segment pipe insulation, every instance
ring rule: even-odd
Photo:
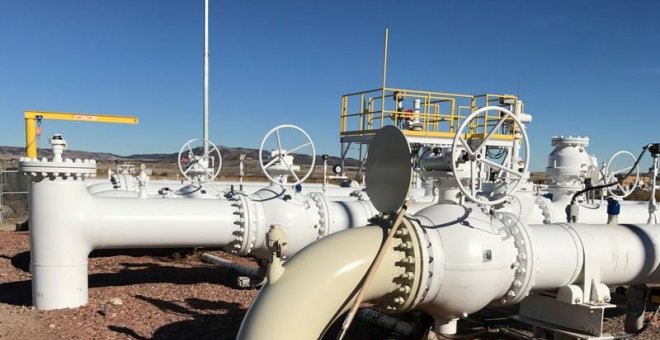
[[[572,297],[570,303],[609,303],[609,285],[660,283],[660,230],[651,225],[625,224],[614,225],[558,224],[527,225],[514,214],[504,212],[486,213],[481,210],[453,204],[439,204],[421,210],[404,221],[411,236],[405,245],[421,256],[414,265],[417,282],[401,290],[416,298],[399,299],[402,305],[383,301],[391,294],[391,290],[370,291],[370,298],[364,300],[389,313],[399,313],[413,308],[421,310],[434,317],[440,329],[454,329],[456,320],[490,305],[510,305],[519,303],[526,297],[537,292],[550,291]],[[347,310],[344,304],[358,288],[357,280],[334,282],[339,272],[344,273],[353,261],[375,256],[382,235],[375,241],[361,231],[375,229],[370,227],[344,231],[310,245],[289,261],[295,264],[295,271],[285,270],[279,280],[263,287],[243,322],[238,339],[261,339],[268,329],[268,338],[283,339],[301,324],[290,324],[302,319],[314,324],[314,331],[297,338],[318,338],[325,327]],[[380,271],[373,285],[383,287],[397,281],[400,274],[389,276]],[[308,305],[328,306],[324,310],[311,314]],[[309,293],[317,290],[319,283],[323,287],[341,286],[340,290],[321,288],[323,293]],[[328,259],[344,261],[325,269]],[[271,320],[282,317],[290,321],[282,324]],[[392,264],[387,264],[381,269],[387,273],[392,270]],[[361,239],[359,244],[349,243],[355,239]],[[362,275],[366,270],[359,269],[356,275]]]

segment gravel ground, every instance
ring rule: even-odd
[[[94,251],[89,258],[89,304],[80,308],[49,311],[38,311],[31,307],[31,277],[29,273],[29,235],[25,232],[0,232],[0,339],[234,339],[246,310],[257,293],[257,289],[241,289],[236,286],[237,273],[233,270],[220,268],[201,262],[194,256],[173,260],[171,256],[176,250]],[[247,266],[257,267],[255,260],[234,256],[218,250],[210,253]],[[367,337],[353,334],[346,339],[386,339],[386,331],[376,331]],[[358,323],[354,331],[365,333],[366,326]]]
[[[89,303],[85,307],[44,312],[31,308],[31,277],[28,271],[29,263],[29,235],[24,232],[0,232],[0,339],[234,339],[246,310],[257,293],[257,289],[241,289],[236,286],[237,273],[230,269],[224,269],[200,262],[196,256],[185,256],[173,260],[171,255],[177,250],[95,251],[89,259]],[[394,339],[387,330],[356,320],[346,339]],[[612,311],[605,327],[611,331],[619,331],[622,327],[623,314],[619,311]],[[212,254],[249,266],[257,267],[255,260],[235,256],[214,250]],[[655,321],[639,339],[660,339],[659,326]],[[510,329],[525,333],[530,329],[518,324],[507,324]],[[339,326],[337,322],[328,333],[327,339],[333,339]],[[491,334],[488,338],[503,338],[502,334]],[[482,318],[496,317],[482,314]]]
[[[230,270],[219,269],[192,259],[171,260],[165,251],[124,251],[122,255],[111,256],[111,252],[94,252],[89,261],[90,274],[89,305],[80,308],[41,312],[31,308],[30,276],[28,272],[29,260],[29,238],[28,233],[0,233],[0,336],[4,339],[155,339],[198,338],[233,339],[244,314],[257,291],[253,289],[238,290],[234,283],[237,275]],[[231,259],[250,265],[256,265],[247,259],[231,257]]]

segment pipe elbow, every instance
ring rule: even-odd
[[[268,284],[262,288],[243,321],[237,339],[312,339],[319,338],[330,324],[350,308],[361,283],[373,261],[386,235],[384,229],[377,227],[362,227],[333,234],[307,247],[293,257],[284,265],[285,270],[276,282]],[[403,273],[401,263],[406,254],[395,248],[388,250],[367,291],[364,300],[389,305],[402,292]],[[314,314],[310,314],[310,305],[314,306]],[[300,319],[306,319],[304,324],[299,323]],[[410,295],[410,289],[406,293]]]
[[[83,211],[88,201],[89,195],[83,182],[48,180],[31,184],[30,207],[30,269],[32,276],[32,293],[33,303],[37,309],[43,310],[76,307],[87,303],[87,257],[91,249],[91,243],[86,240],[83,224],[84,215]]]

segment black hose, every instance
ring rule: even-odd
[[[577,192],[572,196],[571,200],[570,205],[573,205],[578,197],[583,194],[592,191],[607,188],[622,183],[624,179],[631,175],[632,173],[638,165],[641,160],[643,155],[652,144],[648,144],[643,147],[641,152],[637,158],[634,164],[626,175],[615,181],[607,184],[599,185],[583,189]]]

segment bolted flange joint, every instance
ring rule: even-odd
[[[49,160],[45,158],[40,159],[36,158],[22,157],[19,161],[19,171],[23,172],[25,175],[30,176],[32,181],[38,182],[44,179],[54,179],[77,180],[96,176],[96,161],[93,159],[77,159],[73,160],[69,158],[58,160]]]
[[[508,304],[517,304],[530,294],[529,293],[535,284],[534,280],[535,273],[532,242],[531,231],[525,224],[520,221],[518,216],[504,212],[498,212],[493,216],[498,220],[503,223],[508,231],[508,234],[512,237],[514,245],[518,253],[515,261],[511,266],[515,273],[513,281],[504,296],[502,296],[498,302],[503,305]]]
[[[246,255],[252,251],[255,245],[257,237],[258,217],[257,210],[255,202],[248,198],[241,195],[239,195],[230,199],[234,208],[234,225],[236,225],[235,229],[233,233],[234,239],[224,248],[228,251],[235,254]]]
[[[309,196],[312,200],[316,206],[319,217],[318,222],[319,227],[318,230],[319,238],[324,237],[334,232],[331,228],[329,207],[327,201],[322,193],[310,193]]]
[[[428,279],[425,275],[425,248],[421,246],[419,231],[415,227],[411,222],[404,218],[401,225],[394,235],[394,240],[392,244],[392,251],[395,252],[395,265],[397,270],[392,279],[394,287],[391,291],[378,301],[378,308],[387,313],[399,313],[414,308],[421,299]],[[388,221],[390,225],[393,221]]]

